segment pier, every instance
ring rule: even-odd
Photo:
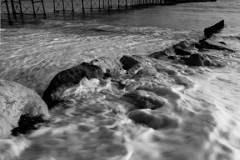
[[[52,12],[55,14],[67,14],[71,13],[73,15],[76,13],[82,13],[83,15],[88,12],[92,13],[93,12],[99,12],[106,11],[110,12],[114,10],[127,9],[141,8],[150,6],[163,5],[174,5],[179,3],[198,2],[202,2],[217,1],[215,0],[52,0]],[[47,16],[45,9],[44,0],[1,0],[1,20],[6,19],[11,26],[14,21],[20,21],[18,20],[24,21],[26,15],[32,15],[33,18],[36,18],[36,16],[41,15],[41,17],[46,18]]]

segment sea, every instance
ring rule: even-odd
[[[47,19],[40,18],[34,21],[18,22],[10,26],[3,20],[1,24],[0,61],[0,78],[19,83],[34,90],[41,96],[55,75],[61,71],[85,62],[102,57],[118,58],[124,55],[148,55],[152,53],[161,51],[184,40],[189,39],[197,41],[204,37],[203,29],[223,20],[225,21],[225,27],[221,32],[213,35],[212,40],[224,42],[236,52],[210,50],[210,54],[215,57],[220,58],[226,63],[225,67],[218,68],[212,67],[191,67],[181,64],[175,64],[169,61],[162,61],[162,66],[180,76],[184,77],[193,83],[192,87],[186,88],[179,84],[167,83],[168,77],[161,82],[166,81],[165,86],[154,87],[144,86],[147,82],[142,82],[142,88],[162,98],[166,103],[165,107],[154,112],[145,108],[144,112],[160,118],[166,116],[175,121],[178,125],[165,129],[156,130],[142,125],[137,125],[128,118],[129,114],[126,110],[127,103],[118,98],[129,91],[116,89],[111,82],[104,82],[109,84],[101,87],[98,79],[89,80],[85,78],[76,86],[63,93],[67,96],[71,91],[76,97],[69,102],[50,111],[51,118],[49,126],[43,126],[29,134],[16,137],[12,136],[0,139],[0,160],[148,160],[240,160],[240,154],[240,22],[240,0],[218,0],[214,2],[203,2],[181,3],[176,5],[154,6],[108,12],[80,14],[71,15],[53,14],[52,1],[44,1],[46,5]],[[120,115],[111,115],[113,110]],[[130,80],[127,84],[134,83]],[[93,93],[92,89],[99,92]]]

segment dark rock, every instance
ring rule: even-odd
[[[134,110],[129,113],[129,118],[135,122],[135,123],[145,125],[156,130],[159,129],[163,129],[176,128],[178,125],[177,121],[168,117],[164,115],[162,115],[158,117],[155,116],[144,112],[145,111],[138,110]]]
[[[195,48],[200,49],[201,47],[200,43],[197,43],[197,41],[194,45]]]
[[[175,51],[176,55],[181,55],[182,56],[189,55],[193,54],[191,52],[185,49],[177,48],[175,48]]]
[[[214,33],[218,33],[220,30],[224,28],[224,20],[221,21],[210,27],[204,29],[204,34],[206,38],[210,38]]]
[[[17,83],[4,80],[0,80],[0,138],[4,138],[10,135],[12,129],[18,126],[18,123],[21,115],[23,115],[27,114],[33,117],[38,116],[43,116],[44,119],[46,119],[50,116],[48,111],[48,107],[38,94],[34,91],[23,86]]]
[[[49,109],[52,109],[54,106],[55,105],[62,101],[54,96],[53,94],[61,88],[64,88],[73,86],[79,83],[81,79],[85,77],[89,79],[96,78],[103,78],[104,76],[104,74],[101,68],[98,66],[87,63],[85,63],[85,62],[81,64],[72,68],[62,71],[55,76],[50,83],[48,87],[44,92],[43,95],[43,99],[47,104]]]
[[[226,45],[215,41],[209,40],[204,40],[202,41],[201,42],[201,47],[204,48],[208,49],[223,50],[227,50],[233,52],[235,51],[231,49]]]
[[[125,56],[121,57],[120,61],[123,65],[123,69],[128,70],[135,65],[141,63],[139,61],[135,59],[131,56],[129,56],[123,55]]]
[[[178,57],[176,56],[168,56],[168,59],[175,60],[177,60]]]
[[[211,66],[211,64],[212,64],[210,59],[206,56],[199,53],[195,54],[193,54],[185,61],[185,65],[186,64],[190,66]]]
[[[190,56],[182,56],[179,58],[185,62],[189,57]]]
[[[18,136],[20,134],[26,134],[33,130],[34,130],[38,129],[37,124],[46,122],[46,120],[44,120],[42,116],[34,116],[36,117],[31,116],[28,114],[24,114],[23,116],[22,114],[18,123],[18,127],[15,128],[11,131],[13,136]]]
[[[225,45],[227,45],[225,42],[221,41],[219,42],[217,42]]]
[[[160,98],[155,94],[151,92],[142,90],[136,90],[138,91],[134,91],[126,94],[122,97],[126,98],[127,101],[135,105],[136,108],[140,109],[144,109],[148,108],[152,110],[154,110],[161,107],[165,104],[164,100]]]

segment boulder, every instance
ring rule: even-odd
[[[128,70],[134,66],[135,65],[139,64],[140,62],[131,56],[129,56],[125,55],[121,57],[120,60],[120,61],[123,65],[123,69]]]
[[[47,119],[49,116],[48,108],[44,101],[41,98],[36,92],[21,85],[17,83],[4,80],[0,80],[0,138],[2,138],[6,137],[10,135],[13,128],[18,127],[18,123],[21,116],[27,114],[31,117],[42,117],[42,119]]]
[[[211,66],[212,64],[210,59],[206,56],[199,53],[195,53],[197,54],[192,54],[190,57],[185,60],[185,64],[191,66]]]
[[[155,94],[151,92],[142,90],[135,90],[137,91],[130,92],[124,95],[123,97],[130,103],[134,104],[134,106],[138,109],[149,109],[154,110],[161,107],[165,104],[164,100],[159,97]]]
[[[100,79],[104,77],[104,74],[101,68],[98,66],[87,63],[84,62],[84,63],[74,67],[60,72],[53,78],[48,87],[44,92],[42,97],[48,106],[49,109],[51,109],[60,102],[63,101],[54,95],[58,90],[64,88],[71,87],[79,83],[81,79],[85,77],[89,79],[95,78]]]
[[[192,54],[191,51],[185,50],[187,49],[175,48],[175,51],[176,55],[186,56],[187,55],[191,55]]]
[[[200,42],[202,48],[208,49],[223,50],[227,50],[233,52],[234,52],[234,50],[230,48],[226,45],[222,43],[217,42],[212,40],[203,40],[202,42],[201,40],[201,44]]]
[[[210,38],[214,33],[218,33],[220,30],[224,28],[224,20],[223,20],[219,22],[214,25],[204,29],[204,34],[206,38]]]

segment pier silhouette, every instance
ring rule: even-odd
[[[87,12],[91,13],[97,11],[99,12],[106,11],[110,12],[114,10],[132,9],[136,8],[140,8],[159,5],[174,5],[179,3],[196,2],[204,2],[217,1],[215,0],[52,0],[52,5],[51,9],[54,14],[67,14],[71,13],[73,15],[76,13],[82,13],[83,15]],[[7,20],[10,25],[14,24],[14,21],[20,20],[24,21],[26,15],[32,15],[34,19],[39,15],[44,18],[46,18],[47,14],[45,10],[44,1],[42,0],[1,0],[1,20],[3,19]]]

